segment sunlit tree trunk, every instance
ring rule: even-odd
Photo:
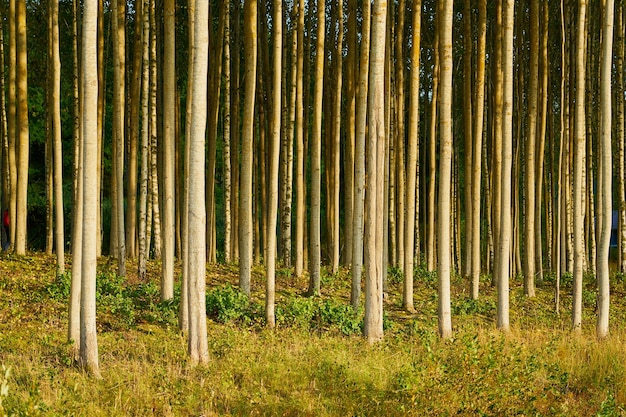
[[[231,116],[231,53],[230,44],[231,40],[230,23],[230,4],[225,8],[224,26],[224,91],[223,130],[224,146],[223,153],[224,175],[224,255],[226,263],[230,263],[232,259],[232,212],[231,208],[232,200],[232,192],[231,143],[231,123],[233,123]]]
[[[602,49],[600,83],[601,127],[600,147],[599,145],[600,167],[599,173],[600,181],[600,198],[599,211],[601,229],[597,255],[596,274],[598,285],[597,306],[598,312],[596,330],[596,334],[599,339],[605,338],[609,331],[609,303],[610,299],[609,278],[609,249],[612,218],[612,161],[611,138],[611,82],[614,6],[614,0],[606,0],[602,28]]]
[[[116,204],[116,212],[112,214],[117,218],[116,226],[117,242],[118,276],[126,276],[125,222],[124,217],[124,194],[123,189],[125,136],[124,132],[125,112],[125,9],[125,3],[120,0],[112,0],[113,52],[113,122],[113,154],[114,158],[113,163],[116,167],[115,171]]]
[[[162,172],[163,182],[163,202],[162,263],[161,298],[164,302],[174,297],[174,263],[175,241],[175,143],[176,139],[175,132],[175,116],[176,98],[175,93],[176,89],[175,40],[175,0],[164,0],[164,48],[163,71],[163,152]]]
[[[342,78],[343,42],[343,0],[338,0],[336,5],[338,25],[337,30],[337,44],[335,70],[336,70],[333,118],[334,120],[331,158],[333,163],[332,170],[333,179],[332,196],[333,201],[332,226],[332,269],[333,273],[337,272],[339,267],[340,253],[340,186],[342,173],[340,172],[341,126],[341,121],[343,117],[342,108]]]
[[[583,184],[583,166],[585,162],[586,141],[585,110],[585,83],[586,77],[585,68],[586,14],[587,0],[578,0],[578,19],[576,49],[576,83],[574,141],[573,204],[574,242],[573,298],[572,303],[572,326],[575,332],[581,332],[582,316],[582,298],[584,258],[584,239]]]
[[[321,154],[322,132],[322,114],[323,84],[325,53],[324,45],[325,39],[325,0],[317,0],[317,24],[316,57],[314,66],[315,84],[313,98],[313,107],[312,130],[310,144],[311,172],[310,228],[309,233],[310,255],[310,277],[308,293],[312,295],[320,295],[321,243]]]
[[[525,254],[524,259],[524,289],[526,296],[535,297],[535,275],[536,271],[535,232],[536,189],[536,177],[535,164],[537,129],[539,77],[539,0],[530,0],[530,53],[528,108],[526,148],[525,187],[525,194],[524,243]]]
[[[273,0],[273,20],[273,67],[272,90],[274,94],[272,102],[271,121],[271,135],[269,142],[269,186],[267,220],[267,231],[265,255],[266,271],[266,304],[265,313],[267,326],[271,328],[275,327],[275,269],[277,245],[277,237],[275,232],[277,223],[278,207],[278,175],[281,139],[281,102],[282,88],[281,84],[282,58],[282,0]]]
[[[450,296],[451,252],[450,248],[451,236],[450,217],[452,209],[450,199],[452,192],[451,184],[452,168],[452,149],[453,145],[452,128],[452,73],[453,69],[452,46],[453,0],[445,0],[439,5],[440,17],[437,23],[437,29],[439,33],[440,72],[441,82],[440,109],[439,125],[440,129],[440,154],[439,183],[437,220],[438,250],[438,291],[439,295],[438,308],[439,334],[444,339],[450,338],[452,334]]]
[[[463,274],[467,279],[471,273],[471,258],[474,245],[479,245],[479,242],[473,242],[472,226],[473,216],[471,215],[472,199],[472,186],[474,177],[471,175],[473,164],[473,135],[473,109],[476,104],[472,101],[472,86],[474,82],[474,78],[472,61],[473,51],[472,15],[471,0],[463,0],[463,48],[463,127],[464,155],[463,159],[465,176],[465,183],[463,189],[463,197],[466,215],[465,218],[465,254],[464,270],[458,272]]]
[[[436,236],[436,181],[437,127],[437,111],[439,92],[438,94],[440,72],[439,55],[439,31],[435,30],[433,45],[433,50],[434,60],[432,78],[432,89],[429,122],[429,167],[428,178],[429,178],[427,219],[428,223],[427,232],[427,246],[426,250],[427,258],[427,267],[428,271],[435,271],[437,259],[436,249],[437,245]],[[438,25],[439,13],[436,13],[435,20],[435,25]]]
[[[500,188],[501,192],[500,231],[497,244],[496,279],[498,292],[497,315],[497,327],[504,332],[509,331],[509,297],[510,247],[512,238],[511,215],[512,152],[513,140],[512,130],[513,124],[513,39],[514,29],[514,0],[504,0],[502,11],[503,15],[502,22],[502,88],[502,168]]]
[[[354,196],[353,221],[352,229],[353,237],[353,248],[352,255],[353,259],[352,270],[351,303],[354,308],[358,308],[361,289],[361,279],[363,263],[364,241],[363,233],[364,221],[365,175],[365,150],[367,111],[368,84],[370,59],[370,42],[371,6],[369,2],[364,2],[362,12],[363,20],[358,74],[359,74],[356,102],[356,117],[355,140]]]
[[[80,345],[80,363],[85,368],[96,378],[100,378],[96,323],[96,246],[98,201],[97,196],[99,190],[97,166],[98,141],[97,132],[97,94],[98,94],[96,37],[97,29],[97,5],[95,0],[85,0],[83,12],[81,73],[82,73],[81,92],[83,99],[82,111],[81,136],[83,147],[83,214],[82,218],[83,226],[81,272]]]
[[[252,243],[253,234],[252,203],[253,196],[252,187],[254,108],[256,87],[257,35],[257,0],[246,0],[244,4],[244,52],[245,63],[244,86],[244,98],[241,159],[241,163],[239,219],[239,250],[240,260],[239,285],[244,294],[250,295],[250,281],[253,250]]]
[[[412,0],[412,8],[413,17],[412,24],[412,46],[410,58],[411,68],[409,83],[408,134],[406,184],[406,206],[405,219],[406,231],[404,235],[404,275],[403,298],[403,308],[411,312],[415,310],[413,293],[414,269],[415,257],[420,255],[415,246],[416,210],[417,180],[417,171],[419,140],[419,99],[420,77],[421,27],[421,0]]]
[[[143,47],[142,66],[141,112],[142,116],[141,135],[141,168],[139,186],[139,224],[138,237],[139,245],[138,276],[141,281],[146,281],[146,264],[148,256],[147,227],[147,220],[148,170],[149,136],[149,115],[148,111],[149,99],[149,51],[150,21],[148,17],[149,11],[148,0],[142,0],[143,8],[143,30],[142,43]]]
[[[472,299],[477,299],[479,294],[479,288],[481,268],[480,251],[480,234],[481,226],[480,209],[482,197],[481,190],[481,168],[483,160],[482,152],[483,144],[484,114],[485,74],[486,48],[486,13],[487,4],[486,0],[480,0],[478,4],[478,35],[475,88],[476,87],[474,120],[473,123],[473,155],[471,193],[472,197],[471,212],[472,221],[471,222],[471,265],[470,265],[472,288],[471,293]]]
[[[149,176],[150,182],[149,199],[150,205],[149,212],[152,216],[152,222],[147,225],[151,227],[152,233],[148,232],[148,240],[152,236],[154,240],[153,245],[154,257],[158,259],[161,255],[162,242],[161,235],[160,208],[159,200],[157,158],[158,151],[157,102],[157,55],[156,34],[157,30],[156,19],[156,0],[151,0],[150,3],[150,50],[149,54],[150,68],[149,116],[150,120],[150,153],[149,168],[150,172]],[[148,251],[151,245],[148,244]]]
[[[619,234],[618,240],[619,256],[619,270],[626,273],[626,182],[624,130],[626,127],[624,121],[624,98],[620,92],[624,92],[624,67],[623,63],[624,57],[624,32],[623,11],[624,7],[622,2],[618,2],[617,7],[617,15],[615,19],[615,23],[616,27],[615,32],[617,36],[616,47],[616,87],[617,92],[615,101],[616,113],[616,140],[618,147],[618,180]],[[592,175],[591,170],[589,170],[589,175]]]
[[[61,68],[59,46],[59,32],[58,19],[59,5],[58,0],[50,0],[48,5],[49,33],[49,45],[50,79],[49,108],[51,125],[50,130],[53,146],[54,176],[54,220],[55,226],[54,233],[55,237],[57,265],[57,274],[63,274],[65,271],[65,253],[64,230],[63,203],[63,189],[62,172],[63,166],[61,128],[60,88],[61,78]]]
[[[29,149],[28,85],[27,58],[26,8],[26,0],[17,0],[16,9],[16,44],[17,58],[16,81],[16,97],[17,109],[16,113],[17,127],[17,176],[16,215],[10,219],[15,230],[15,253],[22,255],[26,254],[27,238],[27,217],[28,209],[27,205],[28,189]]]
[[[365,266],[366,272],[364,334],[368,341],[372,343],[382,339],[383,335],[383,233],[383,202],[385,146],[384,77],[386,28],[387,10],[385,1],[375,0],[372,7],[371,23],[372,37],[369,71],[368,110],[369,127],[366,148],[366,166],[367,172],[365,202]]]
[[[17,40],[16,31],[17,19],[13,17],[16,15],[16,0],[9,0],[9,14],[8,25],[9,35],[8,56],[7,111],[8,151],[9,194],[8,198],[9,208],[9,218],[13,224],[9,230],[9,235],[8,239],[11,245],[15,244],[16,229],[14,219],[16,219],[17,183],[17,95],[16,87],[17,71]]]
[[[130,85],[129,105],[128,148],[126,212],[125,218],[126,224],[126,236],[125,240],[128,258],[133,258],[137,257],[137,219],[138,149],[140,125],[141,94],[142,76],[142,65],[143,49],[142,38],[144,21],[143,12],[143,0],[138,0],[135,5],[134,47]]]
[[[78,34],[77,30],[78,8],[79,0],[74,0],[73,5],[72,40],[73,44],[73,100],[74,108],[73,131],[74,153],[73,176],[73,190],[72,231],[72,258],[71,281],[68,314],[68,341],[73,343],[71,350],[72,359],[78,362],[80,347],[80,306],[82,281],[81,276],[82,264],[82,212],[83,208],[82,201],[82,166],[83,160],[82,156],[81,121],[82,113],[80,109],[81,103],[79,92],[78,47]]]
[[[206,258],[206,222],[205,191],[205,142],[207,111],[208,38],[208,25],[194,24],[194,29],[192,78],[193,87],[189,154],[189,180],[187,216],[188,220],[188,284],[189,322],[188,351],[192,363],[207,363],[209,358],[206,323],[205,290]],[[195,8],[195,22],[206,22],[208,18],[208,2],[198,1]]]

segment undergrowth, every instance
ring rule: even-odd
[[[626,415],[626,363],[623,359],[626,346],[626,310],[623,276],[612,277],[613,291],[610,338],[599,343],[594,337],[595,291],[591,277],[585,277],[583,332],[579,337],[569,332],[571,280],[562,279],[560,315],[554,310],[554,283],[548,275],[532,300],[524,296],[520,278],[511,280],[511,332],[505,335],[495,329],[496,295],[488,276],[481,280],[481,294],[478,300],[468,298],[468,283],[457,276],[452,281],[453,338],[443,341],[438,337],[436,275],[417,264],[415,279],[415,314],[401,310],[402,273],[394,268],[388,272],[388,293],[385,299],[385,340],[371,346],[361,338],[364,310],[349,305],[350,276],[346,270],[323,274],[322,296],[302,297],[307,282],[296,279],[286,267],[277,275],[276,330],[265,329],[262,272],[255,272],[251,298],[239,292],[235,267],[227,266],[208,267],[206,302],[210,363],[194,367],[186,361],[187,338],[177,330],[177,317],[180,289],[177,285],[174,300],[161,303],[157,272],[146,282],[140,282],[134,277],[122,278],[102,267],[97,279],[98,337],[103,380],[93,380],[72,361],[66,335],[70,274],[55,277],[53,261],[38,253],[27,257],[0,257],[0,416],[98,415],[302,415],[319,416],[352,415],[420,416],[427,415],[498,415],[613,416]]]

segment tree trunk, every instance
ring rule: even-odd
[[[315,83],[313,101],[313,113],[311,143],[311,190],[309,243],[310,247],[310,277],[308,295],[320,295],[321,239],[321,157],[322,123],[323,82],[325,54],[324,44],[325,34],[325,0],[317,0],[318,24],[315,69]]]
[[[474,236],[472,232],[472,228],[473,216],[471,215],[473,182],[474,176],[470,174],[473,168],[473,153],[477,149],[472,149],[473,143],[473,126],[472,111],[475,105],[472,99],[472,86],[474,82],[472,59],[473,54],[472,50],[473,44],[472,17],[471,0],[464,0],[463,19],[463,115],[464,161],[465,183],[463,189],[463,194],[465,210],[465,235],[466,237],[464,270],[458,272],[462,273],[465,278],[469,278],[471,271],[471,258],[473,250],[473,246],[481,244],[477,241],[473,241]]]
[[[498,293],[497,316],[497,327],[506,333],[509,329],[509,288],[511,229],[511,181],[512,153],[513,137],[512,132],[513,116],[513,53],[514,15],[514,0],[504,0],[502,24],[502,105],[502,158],[501,191],[500,232],[497,245],[497,279]]]
[[[152,234],[147,233],[149,238],[153,234],[154,243],[153,241],[154,258],[161,258],[161,235],[160,212],[159,200],[157,160],[158,147],[157,142],[158,133],[157,120],[157,75],[156,34],[157,30],[156,19],[156,0],[151,0],[150,13],[150,25],[151,29],[150,36],[150,97],[149,101],[150,123],[150,159],[149,163],[150,175],[150,199],[151,197],[150,213],[152,213],[152,222],[148,224],[148,228],[152,224]],[[150,246],[148,243],[148,251]]]
[[[368,116],[369,122],[368,137],[366,149],[367,187],[365,198],[365,266],[366,272],[364,334],[370,343],[374,343],[383,337],[383,251],[383,218],[384,170],[385,150],[384,75],[385,51],[385,36],[387,13],[385,1],[374,0],[372,11],[371,32],[372,38],[369,77],[371,87],[368,92]]]
[[[51,114],[50,120],[51,124],[50,132],[52,137],[53,149],[54,173],[55,240],[56,245],[57,265],[57,274],[64,274],[65,270],[64,218],[63,215],[63,190],[62,171],[63,167],[62,150],[61,123],[60,95],[61,69],[59,46],[59,34],[58,17],[59,5],[58,0],[51,0],[49,3],[49,9],[50,68],[51,89],[49,107]]]
[[[163,228],[161,296],[162,301],[172,299],[174,295],[174,265],[175,239],[174,235],[175,229],[175,140],[175,114],[173,110],[176,106],[176,98],[175,93],[176,89],[175,40],[175,0],[164,0],[164,37],[163,82],[163,159],[162,166],[163,188]]]
[[[476,79],[475,84],[476,88],[474,121],[473,130],[473,155],[471,193],[472,198],[471,211],[471,215],[472,219],[471,224],[471,263],[470,267],[471,275],[472,289],[471,293],[472,299],[477,299],[479,295],[479,289],[481,268],[480,255],[480,237],[481,223],[480,219],[481,197],[481,168],[483,160],[482,154],[483,142],[484,115],[485,72],[486,50],[486,0],[480,0],[478,14],[478,37],[476,71]]]
[[[16,9],[16,31],[17,63],[16,79],[17,83],[16,93],[17,101],[17,109],[16,113],[17,121],[17,182],[16,215],[10,219],[15,224],[15,252],[19,255],[25,255],[27,244],[27,217],[28,209],[27,205],[28,189],[29,147],[28,89],[27,53],[26,12],[26,0],[17,0]]]
[[[452,73],[453,69],[452,44],[453,0],[445,0],[440,6],[441,17],[436,24],[439,35],[440,73],[441,81],[440,110],[439,124],[440,128],[440,152],[438,221],[438,277],[439,281],[438,290],[439,295],[438,310],[439,332],[441,338],[446,339],[452,336],[450,297],[451,252],[450,247],[451,239],[450,214],[452,209],[450,201],[452,190],[451,186],[452,166],[452,147],[453,143],[452,128]]]
[[[609,305],[610,299],[609,276],[609,251],[612,217],[612,161],[611,138],[611,80],[614,7],[614,0],[606,0],[602,30],[602,48],[600,82],[601,128],[600,149],[600,199],[601,203],[599,209],[601,229],[597,255],[597,267],[596,274],[598,285],[597,305],[598,313],[596,328],[596,334],[599,339],[605,338],[609,331]]]
[[[239,241],[240,269],[239,284],[240,288],[245,294],[250,295],[250,281],[253,249],[252,244],[252,230],[253,226],[252,211],[252,200],[253,196],[252,187],[253,155],[252,156],[253,144],[254,110],[256,81],[257,41],[257,0],[246,0],[244,4],[244,34],[245,80],[242,137],[240,190],[239,223]]]
[[[96,37],[97,29],[97,5],[95,0],[85,0],[84,5],[82,35],[82,51],[81,70],[82,74],[81,93],[83,98],[82,115],[83,173],[83,212],[82,220],[83,226],[81,270],[80,350],[80,363],[94,376],[100,379],[96,323],[96,247],[98,200],[97,195],[99,191],[97,163],[98,148],[97,127],[97,94],[98,90],[96,49],[97,41]]]
[[[113,128],[114,158],[113,162],[116,167],[114,180],[117,191],[116,210],[113,214],[117,219],[117,249],[118,265],[118,276],[126,276],[126,262],[124,207],[124,194],[123,189],[125,136],[124,131],[125,113],[125,39],[125,3],[120,0],[113,0],[112,4],[113,22],[113,36],[114,54],[113,71],[114,75],[113,86]]]
[[[272,102],[271,123],[271,135],[269,143],[270,150],[269,179],[269,185],[267,227],[266,247],[265,251],[266,261],[266,322],[269,328],[275,327],[275,267],[277,243],[276,229],[278,210],[278,175],[281,139],[281,102],[282,88],[281,84],[282,58],[282,0],[274,0],[273,21],[273,70],[272,89],[274,93]]]
[[[233,123],[231,116],[231,54],[230,45],[231,41],[230,22],[230,4],[225,9],[224,25],[224,93],[223,130],[224,146],[223,153],[224,175],[224,255],[226,264],[232,262],[232,250],[231,246],[232,242],[232,212],[231,208],[232,200],[232,190],[231,145],[232,141],[231,136],[231,123]]]
[[[427,246],[427,267],[428,271],[435,271],[437,261],[436,246],[437,248],[436,233],[436,173],[437,161],[436,157],[437,153],[437,108],[439,97],[438,93],[440,72],[439,39],[439,31],[435,30],[433,46],[433,50],[434,60],[432,78],[432,88],[429,131],[429,168],[428,179],[429,183],[428,196],[428,211]],[[438,26],[439,13],[435,13],[435,26]]]
[[[416,220],[417,171],[419,140],[419,107],[421,32],[421,0],[412,0],[412,7],[413,18],[412,23],[412,46],[410,60],[411,66],[409,94],[407,164],[406,179],[406,206],[405,219],[406,231],[404,235],[404,275],[403,298],[403,308],[410,312],[415,311],[413,294],[414,268],[415,257],[420,255],[415,246],[415,227],[420,224]]]
[[[356,103],[355,154],[355,163],[354,200],[352,234],[353,249],[352,254],[353,259],[352,272],[351,303],[354,308],[358,308],[361,289],[361,279],[363,263],[364,242],[363,241],[364,219],[365,177],[365,146],[367,111],[368,83],[370,63],[370,40],[371,10],[370,2],[364,2],[362,11],[363,21],[361,40],[361,46],[358,72],[359,76]]]
[[[138,276],[140,281],[146,282],[146,265],[149,249],[147,243],[147,219],[148,171],[149,135],[149,115],[148,111],[149,101],[149,52],[150,20],[148,16],[149,11],[148,0],[142,0],[143,8],[143,15],[142,19],[143,25],[143,33],[142,42],[143,46],[142,67],[142,80],[141,105],[142,109],[141,146],[141,164],[139,198],[139,233],[138,237],[139,243]]]
[[[204,194],[205,190],[205,142],[207,111],[208,38],[208,25],[195,24],[193,42],[193,70],[192,75],[193,91],[191,108],[190,151],[188,155],[189,162],[188,217],[188,287],[189,321],[188,351],[192,363],[207,363],[209,358],[206,322],[205,289],[206,259],[206,211]],[[198,1],[195,7],[195,22],[206,22],[208,18],[208,2]]]
[[[574,140],[574,186],[573,191],[574,257],[572,315],[572,327],[578,334],[581,330],[582,318],[582,304],[584,245],[584,232],[583,187],[583,166],[585,158],[586,145],[585,108],[585,84],[586,80],[585,67],[586,16],[587,0],[578,0],[578,18],[576,52],[576,86]]]

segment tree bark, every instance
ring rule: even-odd
[[[17,0],[16,9],[16,40],[17,60],[16,81],[17,85],[16,92],[17,112],[16,110],[17,130],[17,178],[16,215],[10,219],[15,229],[15,252],[19,255],[25,255],[27,244],[27,218],[28,208],[27,204],[28,190],[29,142],[28,92],[27,51],[26,14],[26,0]]]

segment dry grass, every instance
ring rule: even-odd
[[[47,289],[54,280],[54,260],[39,253],[25,257],[5,256],[0,259],[0,364],[11,368],[7,396],[0,395],[0,415],[83,415],[87,416],[250,415],[336,416],[351,415],[419,416],[426,415],[626,415],[626,340],[624,283],[615,281],[610,338],[599,343],[594,337],[594,306],[586,304],[585,324],[581,337],[569,333],[569,299],[565,293],[560,316],[553,311],[551,286],[540,287],[536,299],[526,300],[517,281],[511,291],[512,331],[504,336],[494,328],[495,293],[485,281],[479,302],[467,301],[466,283],[454,281],[454,339],[443,342],[437,336],[435,282],[423,274],[416,286],[416,313],[412,315],[400,311],[400,285],[392,279],[386,301],[387,327],[385,341],[370,347],[359,335],[345,335],[333,328],[292,325],[266,331],[259,322],[222,324],[209,320],[208,328],[211,360],[207,366],[190,367],[186,359],[186,340],[169,321],[159,322],[139,314],[132,324],[109,310],[101,314],[99,340],[102,381],[93,380],[69,360],[66,338],[67,307]],[[345,303],[349,292],[348,272],[342,271],[335,276],[324,275],[322,299]],[[286,269],[278,273],[279,305],[298,298],[306,288],[306,280],[294,280]],[[209,287],[237,283],[237,267],[221,266],[209,268]],[[254,269],[253,300],[262,300],[262,268]],[[158,280],[158,264],[151,264],[151,279]],[[100,269],[111,268],[105,260]]]

